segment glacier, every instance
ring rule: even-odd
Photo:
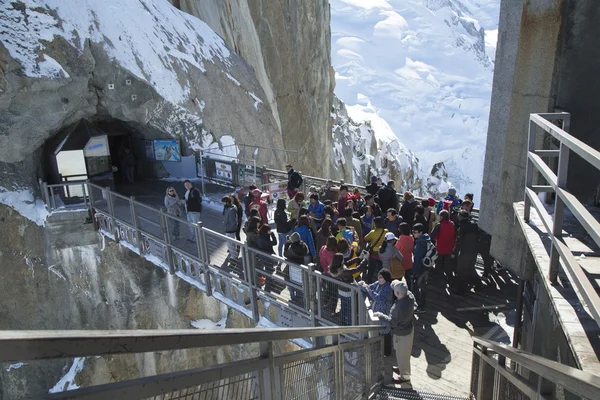
[[[336,86],[335,93],[347,106],[349,115],[355,122],[385,120],[402,145],[416,155],[421,172],[414,173],[427,179],[436,164],[443,163],[447,174],[446,180],[435,177],[423,183],[422,190],[438,195],[452,184],[460,193],[473,192],[477,204],[481,191],[486,138],[492,87],[494,58],[498,31],[500,0],[331,0],[332,62],[335,72]],[[437,180],[441,181],[436,187],[431,186]]]

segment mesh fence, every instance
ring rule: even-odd
[[[98,187],[94,185],[88,184],[89,195],[94,205],[94,209],[102,211],[108,213],[108,205],[106,191],[105,189]]]
[[[362,396],[365,391],[365,363],[364,346],[344,350],[343,355],[343,368],[344,399],[357,399],[362,398]]]
[[[282,386],[283,398],[292,400],[335,399],[335,374],[334,353],[330,353],[319,356],[292,362],[283,365],[282,372],[283,385]]]
[[[478,379],[479,373],[480,363],[482,362],[479,355],[474,352],[473,353],[472,359],[471,380],[471,393],[476,394],[478,393],[479,381],[479,377]]]
[[[89,204],[89,193],[85,183],[83,184],[65,184],[49,185],[47,189],[48,193],[49,206],[53,209],[70,208],[86,208]]]
[[[136,218],[138,228],[143,232],[147,233],[161,239],[165,240],[161,227],[160,218],[160,214],[159,210],[149,206],[144,205],[138,202],[134,202],[134,210]]]
[[[197,258],[200,257],[197,240],[195,227],[190,223],[180,217],[174,216],[167,214],[163,214],[165,217],[165,224],[169,237],[170,243],[174,249],[177,249]]]
[[[293,308],[298,308],[304,310],[308,310],[308,301],[306,297],[308,286],[308,271],[306,267],[290,262],[278,257],[260,252],[253,249],[248,249],[250,268],[253,273],[256,284],[263,296],[273,301],[278,301],[286,303]]]
[[[131,211],[130,199],[126,197],[123,197],[114,193],[110,192],[110,195],[114,214],[116,218],[127,223],[128,224],[133,225],[133,220]]]
[[[232,399],[249,400],[260,399],[260,392],[259,381],[257,371],[249,373],[208,383],[161,395],[149,398],[147,400],[228,400]]]
[[[327,276],[319,274],[315,274],[317,293],[317,314],[319,318],[335,325],[344,325],[342,326],[356,325],[360,319],[359,314],[360,310],[359,303],[360,296],[356,295],[359,291],[357,287],[349,287],[349,285]]]
[[[371,372],[370,381],[371,387],[378,383],[383,381],[385,364],[382,349],[382,344],[380,340],[369,345],[369,348],[371,360]]]
[[[224,236],[215,232],[205,230],[204,236],[210,265],[226,271],[239,278],[244,280],[244,271],[242,259],[243,254],[240,248],[240,244],[233,239]]]
[[[528,400],[529,396],[525,395],[524,393],[508,380],[503,376],[497,373],[496,380],[497,378],[497,383],[496,383],[498,398],[502,399],[521,400]]]

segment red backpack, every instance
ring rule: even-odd
[[[452,210],[454,202],[455,201],[451,200],[444,199],[443,201],[443,205],[442,209],[447,211],[452,214]]]

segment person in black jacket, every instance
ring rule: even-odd
[[[186,203],[187,221],[194,223],[194,224],[200,221],[201,214],[202,208],[202,195],[200,191],[192,185],[192,184],[189,180],[185,180],[184,185],[186,189],[185,198]],[[192,226],[190,226],[191,239],[187,239],[192,242],[195,242],[196,238],[195,228]]]
[[[286,170],[288,174],[288,182],[287,189],[288,195],[290,199],[294,198],[296,193],[302,185],[303,179],[301,175],[293,169],[292,164],[286,165]]]
[[[402,218],[403,222],[407,223],[412,227],[414,224],[416,202],[414,196],[409,190],[404,193],[404,200],[399,212],[399,213]],[[426,222],[424,225],[427,226]]]
[[[475,265],[479,248],[479,229],[477,225],[470,217],[466,210],[460,210],[458,217],[460,221],[457,240],[453,256],[457,257],[457,275],[453,292],[460,295],[465,295],[469,290],[471,285],[479,289],[482,285],[481,280],[475,269]]]
[[[375,199],[374,196],[369,194],[365,196],[366,208],[366,206],[370,206],[374,217],[382,217],[384,216],[381,208],[379,204],[375,203]]]
[[[278,239],[279,243],[278,248],[278,255],[283,258],[283,248],[288,236],[289,232],[291,231],[286,210],[287,204],[285,199],[280,198],[277,202],[276,209],[274,216],[274,220],[278,234]]]
[[[253,201],[254,200],[253,191],[258,188],[254,185],[249,185],[248,189],[248,193],[242,199],[244,207],[244,211],[246,215],[246,218],[249,219],[250,217],[250,205]]]
[[[394,188],[395,184],[394,181],[389,181],[387,185],[382,186],[377,193],[375,200],[378,203],[382,210],[387,210],[391,208],[398,210],[398,202],[397,193]]]
[[[381,180],[376,177],[377,176],[372,176],[371,179],[371,184],[366,186],[365,188],[367,192],[368,193],[373,196],[376,195],[381,186]]]
[[[360,257],[356,257],[345,261],[344,254],[340,253],[335,254],[329,269],[330,276],[347,285],[336,285],[341,304],[340,317],[341,315],[341,325],[352,325],[352,292],[348,285],[355,283],[354,274],[363,272],[367,267],[369,254],[364,252]],[[357,268],[350,269],[347,267],[357,263],[360,262]]]
[[[241,241],[241,237],[240,234],[242,226],[243,211],[242,206],[238,198],[235,194],[233,194],[229,196],[231,197],[232,203],[236,208],[237,216],[237,225],[238,223],[237,229],[235,233],[236,240]]]

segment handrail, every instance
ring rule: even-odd
[[[569,209],[597,245],[600,246],[600,224],[583,205],[577,198],[566,190],[569,154],[572,150],[595,167],[600,170],[600,153],[571,135],[565,131],[570,123],[570,113],[556,113],[554,114],[530,114],[529,140],[526,175],[524,220],[529,221],[532,205],[540,216],[551,241],[549,278],[553,285],[557,283],[558,271],[561,264],[570,275],[579,297],[587,304],[595,321],[600,325],[600,297],[589,280],[571,251],[563,241],[562,236],[565,207]],[[558,140],[560,144],[559,150],[552,150],[550,155],[546,155],[536,148],[536,133],[538,127]],[[536,191],[552,192],[556,193],[553,219],[536,196]],[[541,157],[554,157],[558,151],[558,165],[556,173],[545,163]],[[548,186],[534,185],[534,171],[538,171],[548,183]],[[562,120],[562,129],[550,121]]]
[[[505,364],[506,359],[512,360],[524,368],[536,374],[546,380],[551,381],[569,391],[585,398],[599,398],[600,394],[600,376],[595,375],[536,355],[523,351],[510,346],[484,339],[480,337],[473,337],[474,345],[479,345],[484,349],[483,354],[487,355],[487,351],[491,351],[499,355],[503,359],[500,364]],[[512,382],[517,386],[523,386],[523,382]],[[510,380],[517,380],[516,375],[508,378]],[[497,364],[494,369],[498,370],[499,366]]]
[[[8,362],[102,355],[149,352],[253,343],[269,341],[365,333],[380,330],[381,326],[353,326],[347,327],[272,328],[196,330],[189,329],[185,330],[96,330],[92,331],[80,330],[54,331],[0,331],[0,362]]]

